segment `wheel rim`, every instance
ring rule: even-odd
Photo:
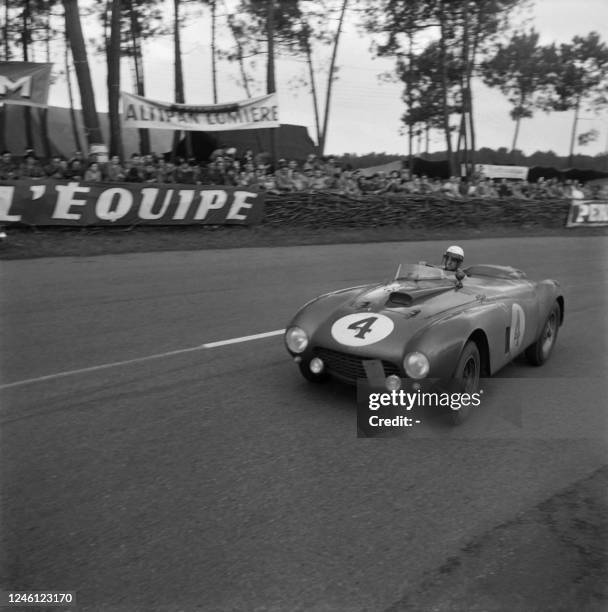
[[[462,374],[462,380],[464,391],[468,393],[475,391],[478,385],[479,374],[477,362],[473,356],[470,356],[465,363]]]
[[[541,351],[544,359],[548,356],[552,348],[555,341],[555,336],[557,329],[557,318],[555,314],[556,313],[552,313],[546,323],[543,333],[541,345]]]

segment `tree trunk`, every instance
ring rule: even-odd
[[[30,0],[25,0],[22,16],[22,31],[21,35],[23,56],[23,62],[29,62],[29,39],[31,34],[29,21],[30,15]],[[31,107],[24,105],[23,110],[25,122],[26,148],[31,149],[33,148],[33,137],[32,128]]]
[[[181,51],[180,8],[180,0],[174,0],[174,37],[174,99],[176,103],[185,103],[185,98],[183,75],[183,69]],[[182,132],[178,130],[173,133],[172,152],[172,158],[175,162],[178,147]]]
[[[65,16],[66,33],[70,43],[80,92],[87,145],[96,144],[104,144],[96,109],[93,89],[85,44],[79,15],[78,0],[63,0]]]
[[[413,81],[412,77],[413,67],[413,33],[410,27],[408,29],[407,34],[409,42],[408,57],[408,72],[406,84],[407,88],[408,110],[409,108],[410,114],[413,106]],[[412,141],[413,137],[413,128],[410,116],[410,122],[408,126],[408,164],[409,176],[411,179],[413,172],[413,145]]]
[[[69,60],[69,42],[66,30],[65,37],[65,47],[64,60],[65,66],[67,87],[69,100],[70,118],[74,142],[75,150],[82,150],[82,146],[80,140],[74,104],[71,76],[71,68]]]
[[[478,13],[478,23],[475,29],[473,39],[472,50],[467,73],[467,98],[469,114],[470,138],[471,155],[470,156],[471,171],[474,172],[476,159],[476,133],[473,112],[472,79],[473,73],[475,66],[476,57],[479,44],[479,22],[482,18]]]
[[[131,27],[132,47],[136,80],[136,89],[139,96],[145,97],[145,90],[142,58],[140,33],[141,29],[139,24],[138,17],[134,8],[132,0],[130,0],[129,9]],[[140,153],[147,154],[150,152],[150,146],[149,133],[148,129],[142,128],[138,130],[140,147],[139,145]]]
[[[266,23],[267,45],[267,94],[276,93],[274,46],[274,21],[275,17],[274,10],[274,0],[267,0],[267,16]],[[277,129],[271,129],[271,160],[276,169],[276,165],[278,154],[278,146]]]
[[[456,161],[460,171],[460,175],[462,173],[462,169],[463,159],[461,154],[462,150],[462,145],[464,138],[466,128],[465,121],[465,116],[461,114],[461,119],[458,134],[456,149],[455,153]]]
[[[266,90],[267,94],[276,92],[275,71],[274,44],[274,0],[267,0],[267,21],[266,25],[267,43],[267,79]]]
[[[123,150],[120,119],[119,109],[120,87],[121,41],[121,4],[120,0],[112,0],[111,5],[110,28],[110,33],[106,50],[107,72],[108,105],[109,113],[110,137],[110,155],[117,155],[123,160]]]
[[[520,127],[521,118],[519,116],[516,120],[515,130],[512,143],[511,152],[512,154],[515,150],[517,141],[519,133]]]
[[[51,157],[53,152],[49,136],[48,125],[48,108],[43,108],[40,112],[43,145],[46,159]],[[51,49],[50,45],[51,33],[50,23],[51,17],[51,10],[48,4],[45,8],[47,14],[44,26],[45,32],[45,59],[46,63],[51,63]]]
[[[46,14],[46,18],[44,26],[45,32],[45,59],[46,63],[51,63],[51,34],[52,36],[50,23],[51,19],[51,10],[50,6],[45,6]]]
[[[580,104],[580,97],[576,100],[574,120],[572,128],[571,137],[570,147],[568,161],[568,166],[572,168],[573,161],[575,141],[577,126],[579,118]]]
[[[9,0],[4,0],[4,24],[3,28],[4,32],[4,61],[10,61],[11,57],[9,41]]]
[[[216,0],[211,0],[211,26],[212,26],[211,43],[212,76],[213,100],[214,104],[218,103],[217,79],[216,56]]]
[[[454,161],[451,140],[451,134],[449,122],[448,95],[447,55],[445,39],[445,18],[443,8],[443,0],[439,8],[440,32],[440,38],[439,42],[440,50],[440,59],[442,67],[442,84],[443,128],[445,133],[448,163],[451,175],[455,175]]]
[[[104,41],[104,48],[107,54],[110,43],[110,35],[108,31],[109,26],[109,22],[108,15],[111,11],[111,6],[114,0],[106,0],[105,11],[104,9],[102,20],[102,29]]]
[[[237,48],[237,59],[243,85],[247,98],[251,98],[252,97],[249,85],[249,78],[246,73],[243,54],[243,47],[236,31],[233,19],[233,15],[229,15],[227,20]]]
[[[312,56],[310,44],[310,40],[307,33],[305,44],[306,58],[309,71],[309,75],[311,86],[311,93],[313,101],[313,106],[315,118],[317,153],[320,155],[321,134],[320,117],[319,117],[318,100],[316,89],[312,59]]]
[[[3,103],[0,107],[0,154],[8,149],[8,145],[6,136],[7,132],[7,105]]]
[[[462,4],[463,10],[462,16],[463,22],[463,33],[462,40],[463,44],[462,51],[462,76],[461,85],[462,107],[462,122],[464,141],[464,154],[461,159],[464,163],[465,173],[467,179],[470,174],[469,161],[468,116],[468,90],[469,50],[469,19],[468,2]],[[460,173],[462,173],[461,164]]]
[[[228,15],[228,24],[231,30],[237,49],[237,54],[239,69],[245,93],[247,98],[251,98],[252,94],[249,85],[250,78],[248,76],[246,72],[243,54],[243,47],[234,26],[233,15]],[[256,129],[255,134],[255,138],[258,152],[262,152],[262,142],[258,131]]]
[[[337,31],[334,41],[332,55],[329,70],[328,81],[324,114],[323,128],[322,132],[320,149],[320,155],[323,155],[327,139],[327,131],[329,115],[331,95],[333,84],[335,66],[338,46],[343,24],[345,14],[348,3],[348,0],[343,0]]]

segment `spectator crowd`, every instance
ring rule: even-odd
[[[533,199],[599,199],[608,197],[607,187],[588,186],[572,180],[540,179],[536,182],[488,178],[478,175],[468,179],[452,176],[448,180],[414,175],[410,177],[408,170],[397,170],[368,174],[348,166],[340,166],[334,156],[320,158],[312,154],[302,163],[292,160],[280,159],[275,168],[269,163],[267,154],[255,154],[249,150],[238,156],[235,148],[215,150],[209,162],[200,163],[194,158],[179,158],[176,162],[168,161],[162,156],[151,154],[142,155],[135,153],[125,162],[115,155],[106,163],[100,163],[95,157],[87,159],[79,150],[69,159],[55,155],[45,163],[38,159],[31,150],[18,160],[8,151],[4,151],[0,160],[0,180],[33,179],[51,179],[109,183],[120,182],[168,184],[220,185],[261,189],[271,194],[283,194],[297,192],[331,192],[352,196],[371,194],[422,195],[440,195],[454,200],[475,198],[494,199],[504,198]]]

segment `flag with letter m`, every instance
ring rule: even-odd
[[[38,107],[47,107],[47,102],[52,64],[48,63],[16,62],[0,62],[0,104],[14,104]]]

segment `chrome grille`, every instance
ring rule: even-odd
[[[356,355],[353,355],[329,349],[316,347],[313,351],[314,355],[322,359],[328,372],[336,376],[354,384],[358,378],[366,379],[366,374],[363,362],[369,360]],[[388,361],[382,360],[385,376],[394,375],[401,376],[398,367],[394,364]]]

